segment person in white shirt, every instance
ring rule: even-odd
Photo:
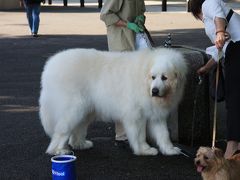
[[[240,99],[240,45],[240,15],[232,11],[224,1],[220,0],[190,0],[189,3],[191,12],[196,19],[201,20],[204,24],[206,34],[214,45],[206,49],[207,54],[211,55],[211,59],[202,67],[196,72],[201,75],[208,73],[211,68],[218,60],[218,53],[223,52],[224,60],[225,82],[227,118],[227,145],[225,154],[225,158],[229,158],[235,151],[240,150],[240,111],[239,107]],[[227,20],[227,16],[231,17],[230,18],[229,23]]]

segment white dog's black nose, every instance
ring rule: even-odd
[[[158,88],[153,88],[152,91],[152,96],[158,96],[159,90]]]

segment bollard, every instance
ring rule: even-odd
[[[162,11],[167,11],[167,0],[162,0]]]

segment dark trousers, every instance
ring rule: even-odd
[[[240,142],[240,41],[236,42],[235,43],[231,41],[227,47],[225,55],[225,80],[226,98],[227,120],[227,139],[228,141],[232,140],[235,141]]]

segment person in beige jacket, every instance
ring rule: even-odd
[[[135,33],[144,31],[140,24],[144,25],[145,21],[145,17],[144,15],[145,9],[145,5],[144,0],[106,0],[104,3],[100,16],[101,20],[105,22],[107,28],[107,32],[108,44],[109,51],[130,51],[135,50]]]
[[[144,28],[145,18],[144,14],[145,10],[145,5],[144,0],[105,0],[104,4],[101,11],[100,18],[106,24],[107,30],[108,47],[109,51],[131,51],[135,50],[135,37],[136,33],[143,32]],[[117,122],[115,125],[115,130],[116,134],[115,141],[126,141],[127,139],[124,129],[121,123]]]

